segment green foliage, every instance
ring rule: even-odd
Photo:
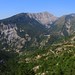
[[[0,51],[0,75],[35,75],[34,71],[27,65],[29,64],[23,63],[19,63],[19,59],[18,55],[12,52]]]
[[[50,54],[48,55],[46,55],[49,51],[50,50],[39,50],[33,53],[28,55],[26,58],[31,58],[30,62],[31,60],[31,62],[28,63],[32,68],[38,65],[41,67],[37,70],[36,74],[39,73],[40,73],[40,75],[43,73],[46,73],[46,75],[74,75],[75,74],[74,70],[75,72],[75,65],[74,67],[75,63],[75,48],[70,48],[65,51],[64,50],[60,53],[58,54],[54,54],[50,52]],[[33,61],[38,54],[39,56],[40,54],[41,58],[34,61]],[[45,55],[44,57],[43,54],[45,54]],[[70,53],[69,51],[70,49]],[[24,57],[23,59],[25,59]]]

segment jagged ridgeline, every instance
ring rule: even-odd
[[[44,45],[45,45],[45,44],[48,40],[50,35],[49,34],[49,30],[50,26],[57,18],[51,14],[50,14],[47,12],[44,12],[40,13],[23,13],[12,16],[12,17],[1,20],[0,21],[1,25],[0,23],[1,31],[1,35],[4,35],[4,37],[1,36],[2,39],[5,40],[6,40],[6,42],[4,41],[3,45],[4,44],[8,47],[12,46],[10,47],[15,48],[19,50],[19,49],[23,49],[27,48],[26,49],[30,47],[40,47]],[[5,49],[4,47],[3,49]]]
[[[0,21],[0,75],[75,75],[75,14],[64,15],[64,16],[58,18],[47,12],[43,12],[41,13],[23,13],[12,16],[12,17],[1,20]]]
[[[52,32],[57,33],[63,36],[69,36],[75,33],[75,14],[73,13],[74,14],[65,15],[63,16],[58,18],[54,23],[52,28]]]
[[[58,41],[59,40],[63,38],[61,37],[67,37],[73,35],[74,35],[75,31],[75,14],[64,15],[64,16],[58,18],[51,14],[47,12],[42,12],[40,13],[21,13],[5,19],[1,20],[0,21],[0,31],[1,35],[0,39],[1,37],[0,43],[1,41],[1,49],[6,49],[8,50],[10,48],[17,51],[20,50],[30,49],[33,48],[33,49],[37,48],[41,48],[48,45]],[[4,48],[5,47],[7,48]]]

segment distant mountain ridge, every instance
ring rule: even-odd
[[[59,18],[58,19],[58,20],[54,22],[52,29],[53,32],[56,32],[60,34],[61,35],[67,36],[71,35],[75,33],[75,14],[73,13],[74,14],[65,15]]]
[[[15,18],[19,20],[20,20],[21,17],[23,21],[24,19],[24,22],[27,18],[34,19],[41,24],[47,26],[53,23],[57,18],[57,17],[47,12],[42,12],[38,13],[21,13],[8,18],[4,19],[4,21],[9,20],[11,21],[12,20]]]
[[[31,18],[33,18],[39,22],[44,25],[52,24],[52,22],[53,22],[58,18],[53,15],[47,12],[41,12],[39,13],[28,13],[27,15]]]
[[[6,30],[3,28],[3,30],[0,31],[0,33],[2,33],[2,31],[4,31],[5,34],[7,30],[7,36],[3,34],[1,34],[4,35],[7,39],[10,39],[12,45],[13,44],[13,42],[15,43],[14,45],[20,49],[22,48],[22,49],[30,48],[31,49],[30,47],[38,47],[39,48],[46,45],[48,43],[48,44],[51,44],[53,41],[56,41],[58,38],[60,38],[61,36],[64,36],[65,37],[65,36],[67,37],[74,34],[75,33],[75,14],[73,13],[73,14],[65,15],[58,18],[58,17],[56,17],[53,15],[47,12],[40,12],[40,13],[21,13],[5,19],[0,20],[0,28],[2,23],[2,26],[4,26],[7,27],[7,29]],[[16,43],[15,42],[17,41],[17,40],[20,37],[20,38],[17,43],[21,43],[22,46],[20,46],[20,44],[18,45],[17,46],[15,45]],[[14,28],[12,29],[12,26],[11,25],[15,26],[18,29],[16,30]],[[14,42],[14,40],[13,39],[11,39],[12,38],[14,37],[14,38],[16,41]],[[5,38],[2,35],[1,38]],[[15,37],[15,35],[17,36],[18,38]],[[12,34],[9,34],[9,33],[12,33]],[[10,26],[10,28],[8,28]],[[15,35],[13,35],[14,33]],[[24,40],[25,42],[23,42]],[[10,38],[10,37],[12,37]],[[1,42],[3,42],[1,41]],[[5,25],[6,25],[6,26]],[[15,25],[16,25],[16,26]],[[12,29],[12,30],[11,29]],[[13,36],[12,35],[13,35]],[[5,41],[5,40],[4,41]],[[7,40],[6,40],[7,41]],[[10,44],[9,45],[10,45]]]
[[[26,46],[33,47],[34,45],[34,47],[42,45],[45,45],[46,41],[46,38],[48,41],[47,36],[43,36],[46,35],[48,35],[49,34],[48,29],[50,28],[50,24],[56,20],[56,17],[51,14],[50,14],[47,12],[43,12],[39,13],[21,13],[5,19],[1,20],[0,19],[0,24],[1,22],[0,27],[1,25],[1,23],[3,27],[4,26],[9,27],[9,25],[16,25],[17,30],[13,29],[9,31],[9,29],[6,29],[7,32],[8,30],[7,35],[4,34],[5,37],[7,37],[7,40],[9,38],[11,42],[11,44],[9,42],[9,46],[10,45],[12,44],[13,47],[13,41],[14,42],[16,42],[14,44],[15,45],[13,48],[16,46],[18,49],[25,48],[26,48]],[[14,36],[17,35],[16,36],[21,38],[19,39],[17,38]],[[18,41],[15,41],[14,41],[15,38],[17,40],[18,39]],[[15,44],[17,43],[21,43],[16,45]],[[9,35],[9,32],[11,33],[13,33]],[[30,39],[28,42],[28,37]],[[2,33],[2,32],[4,29],[0,32]],[[4,38],[3,36],[0,38]],[[14,39],[12,39],[11,38],[12,38],[14,37]],[[45,41],[44,42],[44,43],[41,42]],[[22,44],[22,41],[24,43]],[[3,42],[5,41],[0,41]],[[6,43],[8,44],[7,41]],[[14,34],[16,35],[12,35]],[[12,37],[10,38],[10,36]],[[5,31],[4,32],[5,34]],[[26,36],[27,35],[29,36]]]

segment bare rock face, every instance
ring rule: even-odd
[[[31,18],[35,19],[36,20],[42,24],[46,26],[48,26],[48,25],[53,23],[53,22],[58,18],[53,15],[47,12],[42,12],[40,13],[27,13],[27,15]]]
[[[3,34],[5,38],[7,38],[8,41],[13,41],[11,40],[16,39],[20,37],[18,36],[16,31],[17,29],[16,25],[11,24],[5,25],[2,23],[0,25],[0,30],[1,34]]]
[[[53,28],[53,32],[59,34],[59,35],[68,36],[75,34],[75,14],[68,14],[70,15],[65,15],[59,18],[57,18],[59,19],[55,21]]]
[[[17,29],[16,24],[10,24],[6,25],[2,23],[0,25],[0,31],[1,35],[3,35],[5,39],[6,37],[8,41],[13,41],[11,40],[16,39],[20,37],[18,36],[16,31]]]
[[[0,41],[2,41],[2,44],[8,44],[10,47],[12,47],[14,50],[15,48],[19,50],[22,48],[26,41],[31,41],[29,40],[30,37],[29,37],[29,34],[28,37],[25,36],[28,39],[22,38],[17,34],[17,30],[18,28],[17,28],[16,24],[8,24],[8,25],[6,25],[2,23],[0,24]],[[3,41],[2,40],[3,40]]]
[[[41,37],[38,36],[42,35],[43,37],[44,35],[45,34],[49,32],[47,29],[48,28],[50,28],[50,24],[52,24],[57,18],[51,14],[47,12],[42,12],[40,13],[21,13],[5,19],[1,20],[0,21],[1,25],[0,23],[0,34],[1,32],[0,36],[0,40],[4,40],[4,39],[7,41],[2,41],[4,45],[4,43],[6,43],[12,47],[13,48],[15,48],[20,49],[25,48],[25,50],[27,45],[27,48],[31,46],[31,47],[37,45],[35,46],[39,46],[40,42],[39,44],[38,41],[34,40],[37,36],[37,39],[40,38],[41,41]],[[26,47],[23,47],[24,46]]]
[[[69,14],[71,15],[67,15],[65,18],[65,20],[63,28],[63,34],[66,35],[72,35],[75,31],[75,24],[74,26],[75,22],[75,14]]]
[[[66,20],[65,21],[63,28],[63,35],[70,35],[71,33],[71,19],[70,18]]]

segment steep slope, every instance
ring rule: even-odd
[[[57,33],[61,35],[67,36],[72,35],[75,31],[75,14],[68,14],[70,15],[66,15],[61,17],[56,21],[54,23],[52,29],[52,31]]]
[[[26,22],[24,23],[30,22],[31,18],[33,20],[35,20],[41,24],[47,26],[53,23],[53,22],[58,18],[53,15],[47,12],[41,12],[39,13],[21,13],[11,17],[3,20],[4,21],[8,21],[13,22],[13,19],[14,21],[15,19],[14,23],[15,21],[16,23],[16,19],[19,19],[17,21],[24,22],[22,23]]]
[[[44,36],[45,34],[47,35],[49,34],[48,30],[50,26],[51,23],[56,20],[56,17],[51,14],[50,14],[47,12],[43,12],[41,13],[21,13],[5,19],[1,20],[0,21],[0,25],[1,29],[0,30],[2,31],[0,31],[2,34],[3,35],[3,34],[5,35],[3,36],[0,37],[4,40],[4,36],[6,38],[5,39],[7,42],[7,44],[12,45],[13,48],[17,47],[19,49],[23,48],[23,49],[27,48],[26,49],[34,46],[34,47],[38,46],[38,47],[43,44],[44,46],[46,42],[47,39],[48,41],[48,36]],[[1,40],[1,42],[5,42],[4,41]],[[45,43],[42,43],[43,42]]]
[[[5,24],[16,24],[18,27],[19,28],[19,31],[22,28],[22,29],[25,28],[26,33],[30,33],[31,36],[33,33],[35,33],[34,35],[36,35],[38,33],[39,34],[39,33],[43,33],[46,32],[46,28],[49,28],[51,23],[52,24],[52,22],[54,22],[57,18],[51,14],[48,13],[48,12],[41,12],[41,13],[21,13],[21,14],[17,14],[18,15],[12,16],[12,17],[6,19],[4,19],[0,21],[1,22],[5,23]],[[45,27],[47,27],[45,28]],[[34,30],[33,30],[34,29]],[[31,32],[31,33],[30,32]]]
[[[11,75],[9,74],[13,75],[13,74],[17,75],[21,74],[19,75],[75,75],[75,64],[74,66],[75,62],[75,35],[74,35],[70,37],[66,40],[65,41],[54,44],[51,44],[53,45],[47,47],[47,48],[40,49],[35,51],[27,51],[19,53],[19,57],[17,53],[4,51],[0,51],[0,74],[3,75]]]
[[[75,72],[74,73],[75,65],[74,67],[75,61],[75,40],[72,39],[75,39],[75,36],[72,36],[70,37],[66,40],[65,41],[54,44],[53,44],[47,48],[45,49],[39,50],[34,52],[30,52],[28,53],[24,56],[23,57],[20,61],[25,62],[29,64],[31,64],[31,66],[34,71],[36,75],[63,75],[61,74],[66,75],[72,74],[73,75]],[[24,54],[23,52],[22,56]]]
[[[58,18],[53,15],[47,12],[42,12],[40,13],[31,13],[33,14],[29,13],[28,14],[30,18],[34,18],[36,20],[40,23],[48,27],[49,27],[49,25],[53,23],[53,22]]]
[[[50,33],[52,33],[51,35],[47,35],[48,31],[48,30],[44,25],[33,18],[30,17],[28,13],[28,15],[23,14],[19,14],[13,17],[3,20],[0,21],[4,23],[1,23],[0,26],[0,75],[33,75],[75,75],[75,33],[74,35],[75,29],[75,14],[66,15],[59,18],[59,19],[52,23],[52,26],[50,27],[51,31]],[[32,50],[28,51],[27,51],[24,49],[26,51],[20,52],[18,54],[13,51],[9,51],[14,48],[15,48],[14,50],[18,49],[17,50],[16,52],[19,52],[17,51],[21,49],[20,48],[25,46],[26,49],[26,44],[29,48],[30,47],[33,45],[38,45],[38,42],[37,40],[42,41],[40,43],[45,45],[45,47],[39,48],[41,46],[34,48],[34,52],[31,47],[30,49]],[[61,36],[59,35],[67,36],[69,36],[67,38],[63,37],[59,40],[57,40],[55,39]],[[49,37],[51,41],[50,40],[49,44],[45,44],[44,43],[49,41]],[[54,42],[51,46],[50,44],[53,39]],[[56,38],[52,38],[55,36],[57,36]],[[53,36],[53,37],[51,36],[52,34]],[[68,35],[73,35],[71,36]],[[29,44],[30,41],[30,46]],[[8,46],[9,44],[9,48]],[[59,42],[56,42],[57,41]]]

